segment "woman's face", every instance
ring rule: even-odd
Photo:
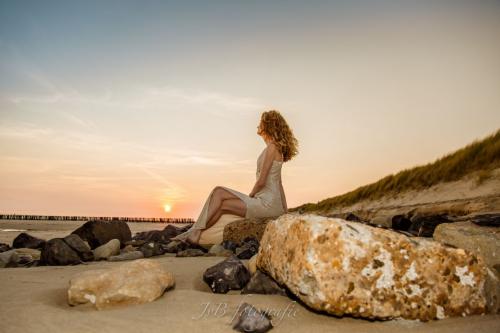
[[[261,136],[263,140],[267,143],[268,139],[268,137],[262,130],[262,128],[261,123],[258,127],[257,125],[257,134]]]

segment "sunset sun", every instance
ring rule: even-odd
[[[168,213],[171,211],[171,205],[167,204],[165,204],[164,207],[164,211]]]

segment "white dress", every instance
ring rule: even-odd
[[[280,189],[281,181],[281,172],[283,161],[273,160],[272,165],[265,183],[264,187],[252,197],[246,194],[224,186],[220,186],[237,196],[245,203],[247,208],[245,218],[256,218],[278,216],[285,213],[282,202]],[[205,202],[202,210],[197,220],[188,231],[175,237],[175,239],[185,240],[193,229],[204,229],[201,234],[200,239],[200,245],[208,242],[203,242],[203,238],[212,240],[208,243],[214,244],[222,241],[222,232],[224,226],[220,225],[222,219],[224,225],[234,221],[244,219],[240,216],[231,214],[223,214],[219,220],[209,228],[205,229],[207,218],[209,204],[214,190],[212,190]],[[257,160],[256,181],[259,178],[264,158],[264,153],[267,147],[261,152]],[[204,237],[205,232],[211,237]]]

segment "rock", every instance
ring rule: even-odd
[[[28,248],[18,248],[14,251],[20,256],[29,256],[33,259],[31,260],[40,260],[41,256],[41,250]]]
[[[135,247],[139,247],[146,243],[146,241],[142,240],[132,240],[124,242],[125,246],[129,246],[128,245]]]
[[[243,303],[239,308],[233,319],[232,324],[233,329],[245,333],[253,332],[258,333],[264,333],[268,331],[273,327],[271,322],[271,318],[269,314],[265,312],[260,311],[251,305],[247,303]]]
[[[169,244],[164,247],[165,252],[170,253],[176,253],[183,250],[187,249],[189,245],[187,243],[179,241],[171,241]]]
[[[443,214],[438,215],[424,216],[416,216],[411,219],[411,226],[407,231],[416,236],[423,237],[432,237],[435,229],[437,226],[443,223],[450,223],[451,221]]]
[[[488,266],[493,268],[497,265],[500,265],[500,229],[495,227],[483,227],[467,221],[463,222],[458,222],[442,224],[437,226],[434,232],[433,238],[441,243],[470,251],[482,257]]]
[[[119,261],[134,260],[144,258],[144,254],[140,251],[136,250],[136,251],[127,252],[119,254],[120,255],[111,256],[106,259],[109,261]]]
[[[87,242],[83,241],[78,235],[74,234],[70,234],[64,238],[64,240],[79,256],[83,261],[93,261],[94,259],[94,255]]]
[[[233,253],[231,250],[229,250],[225,249],[221,244],[216,244],[212,246],[208,252],[209,253],[214,255],[215,256],[219,256],[228,257],[234,254]]]
[[[256,263],[256,261],[257,255],[254,255],[248,260],[247,267],[251,275],[255,274],[257,270]]]
[[[499,227],[500,225],[500,214],[480,214],[482,215],[477,215],[473,217],[471,221],[475,224],[481,226]]]
[[[241,259],[249,259],[257,253],[259,247],[259,243],[257,239],[253,237],[247,237],[243,242],[242,246],[238,247],[235,252],[238,258]]]
[[[139,250],[143,253],[145,258],[164,254],[166,252],[163,248],[160,243],[151,241],[146,243],[139,248]]]
[[[345,220],[349,221],[358,222],[362,222],[361,218],[359,218],[359,217],[352,213],[348,213],[345,217]]]
[[[55,238],[46,242],[42,250],[40,259],[40,263],[46,265],[69,265],[80,264],[81,260],[77,253],[61,238]]]
[[[14,248],[11,250],[5,251],[0,253],[0,268],[8,267],[12,267],[12,263],[17,263],[18,259],[18,256]]]
[[[249,281],[243,289],[242,288],[241,294],[274,294],[281,295],[285,296],[286,294],[285,290],[278,285],[274,280],[267,275],[257,270],[255,274],[252,275]]]
[[[392,225],[393,215],[377,215],[371,219],[369,223],[372,225],[377,226],[385,227],[388,228],[392,228]]]
[[[204,282],[206,282],[214,293],[226,293],[230,290],[239,290],[247,284],[250,278],[250,274],[243,263],[234,255],[209,268],[204,272],[203,277]]]
[[[265,229],[268,222],[276,218],[277,217],[267,217],[265,218],[258,218],[237,220],[237,221],[230,223],[224,227],[223,236],[223,241],[231,241],[237,244],[241,244],[245,238],[249,237],[253,237],[260,241]]]
[[[121,249],[120,252],[121,254],[131,252],[138,251],[138,248],[134,246],[130,245],[127,245]]]
[[[8,244],[4,243],[0,243],[0,253],[3,252],[10,250],[11,248]]]
[[[87,241],[92,249],[105,244],[113,239],[118,239],[121,244],[131,240],[131,232],[127,223],[123,221],[90,220],[72,232],[72,234],[77,234],[83,240]]]
[[[0,267],[30,267],[37,264],[36,263],[37,260],[32,257],[39,257],[39,251],[40,250],[25,248],[20,249],[13,249],[0,253]],[[31,252],[29,251],[38,251],[38,252]]]
[[[488,273],[485,285],[485,291],[487,302],[487,312],[489,313],[500,314],[500,274],[489,268],[488,269]]]
[[[94,258],[96,261],[99,260],[107,259],[108,257],[118,255],[120,252],[120,241],[117,239],[113,239],[111,240],[105,244],[98,247],[93,250]]]
[[[45,240],[40,239],[23,232],[18,235],[13,241],[13,243],[12,247],[15,248],[27,248],[38,249],[43,247],[45,243]]]
[[[412,224],[412,221],[408,218],[403,215],[396,215],[392,217],[391,225],[394,230],[407,231],[409,230]]]
[[[181,229],[169,224],[162,230],[155,230],[140,232],[133,236],[133,240],[142,240],[146,242],[150,242],[152,241],[161,243],[168,244],[172,238],[182,233]]]
[[[189,257],[204,256],[205,254],[205,252],[201,251],[203,250],[190,248],[185,250],[177,252],[177,257]]]
[[[222,242],[222,246],[226,249],[229,250],[234,253],[235,252],[237,247],[238,247],[238,244],[232,241],[228,240]]]
[[[357,317],[387,319],[393,318],[418,319],[424,321],[454,316],[481,314],[486,312],[486,303],[484,286],[487,270],[482,258],[462,249],[455,249],[424,238],[410,238],[392,231],[352,222],[310,214],[300,215],[286,214],[269,223],[262,239],[257,258],[257,268],[266,273],[281,285],[285,286],[307,305],[314,309],[336,315],[348,314]]]
[[[121,306],[133,304],[140,304],[153,301],[159,297],[168,289],[174,286],[175,282],[172,274],[164,270],[161,264],[153,260],[147,259],[140,259],[125,263],[119,266],[108,269],[102,269],[85,271],[72,278],[69,282],[68,297],[68,302],[71,306],[90,302],[99,310],[116,306]]]

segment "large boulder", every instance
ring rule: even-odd
[[[55,238],[46,242],[42,250],[40,260],[41,264],[48,265],[72,265],[81,263],[81,260],[78,254],[61,238]]]
[[[131,232],[127,223],[123,221],[90,220],[71,233],[76,234],[83,240],[87,241],[92,249],[105,244],[113,239],[118,239],[121,243],[123,248],[124,243],[131,240]]]
[[[487,269],[482,258],[462,249],[455,249],[424,238],[410,238],[394,231],[312,214],[296,215],[286,214],[268,224],[257,257],[257,268],[268,274],[280,284],[285,286],[306,304],[314,309],[336,315],[348,314],[357,317],[387,319],[399,317],[424,321],[454,316],[481,314],[487,312],[487,301],[485,297],[485,285]]]
[[[268,222],[276,218],[277,217],[267,217],[265,218],[261,218],[243,219],[232,222],[228,224],[224,227],[223,236],[223,241],[231,241],[237,244],[243,243],[244,239],[248,237],[253,237],[260,241],[265,229]]]
[[[457,222],[453,223],[447,223],[438,225],[434,232],[433,238],[441,243],[459,248],[465,249],[481,256],[485,259],[486,264],[496,269],[500,274],[500,228],[496,227],[492,227],[480,226],[470,222]]]
[[[160,263],[156,261],[148,259],[137,259],[109,269],[101,269],[85,271],[72,278],[69,283],[68,296],[68,302],[71,306],[91,302],[97,309],[101,309],[132,304],[140,304],[153,301],[159,297],[168,289],[174,286],[175,282],[174,277],[171,273],[165,271]]]
[[[40,239],[23,232],[18,235],[13,241],[13,243],[12,247],[15,248],[28,248],[37,249],[42,248],[45,244],[45,240]]]

